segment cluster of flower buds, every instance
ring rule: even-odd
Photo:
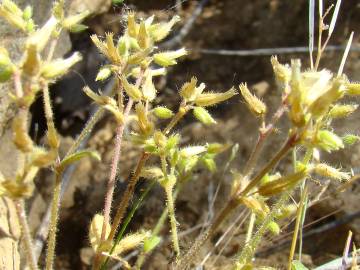
[[[287,95],[287,102],[289,106],[289,117],[295,129],[300,130],[302,143],[307,146],[324,150],[329,152],[343,148],[345,144],[342,138],[333,132],[331,126],[331,120],[338,118],[343,118],[348,116],[356,110],[359,105],[349,104],[342,104],[338,102],[346,96],[360,94],[356,90],[360,88],[358,84],[349,82],[345,75],[335,75],[325,69],[318,71],[311,70],[305,71],[301,71],[301,65],[300,60],[296,59],[291,62],[291,66],[280,64],[274,56],[272,61],[273,68],[277,81]],[[352,137],[357,139],[357,135]]]
[[[19,110],[12,123],[13,137],[13,143],[22,155],[24,155],[24,162],[18,169],[15,179],[4,179],[1,181],[1,193],[9,197],[16,198],[27,198],[32,195],[32,191],[34,185],[33,181],[37,174],[40,168],[53,166],[58,156],[59,139],[52,118],[52,112],[50,100],[44,102],[47,115],[48,126],[47,137],[49,149],[35,145],[28,133],[28,119],[29,109],[39,91],[46,89],[48,97],[48,84],[68,72],[72,66],[81,60],[81,56],[78,52],[65,59],[60,58],[52,60],[49,56],[45,58],[43,54],[45,47],[49,45],[50,41],[56,39],[63,28],[69,29],[78,25],[89,13],[83,13],[72,16],[65,17],[64,12],[64,1],[60,0],[54,3],[52,15],[41,28],[33,24],[32,15],[32,8],[28,6],[23,10],[10,0],[3,0],[0,6],[0,15],[12,25],[21,30],[25,33],[26,37],[22,58],[17,63],[11,60],[8,51],[4,48],[0,47],[0,82],[4,83],[12,79],[14,80],[15,92],[9,91],[9,95],[17,106]],[[79,156],[76,155],[67,160],[76,160]],[[50,48],[49,51],[54,50]]]

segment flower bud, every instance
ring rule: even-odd
[[[262,196],[269,197],[291,189],[293,187],[300,181],[306,177],[308,173],[307,170],[303,170],[289,175],[284,176],[276,180],[272,181],[260,186],[258,189],[258,193]]]
[[[153,82],[151,73],[149,71],[145,79],[145,81],[142,87],[142,93],[145,100],[150,101],[150,102],[154,100],[156,96],[156,92],[157,92]]]
[[[267,204],[263,201],[259,199],[257,199],[253,197],[241,197],[240,200],[243,204],[261,218],[263,218],[268,214],[270,210]]]
[[[343,118],[348,116],[354,112],[358,107],[358,105],[350,105],[352,104],[341,105],[335,104],[331,109],[329,113],[329,117],[334,118]]]
[[[38,147],[34,147],[34,148],[31,154],[32,161],[32,165],[40,168],[44,168],[54,164],[55,161],[57,157],[57,155],[56,151],[50,150],[51,151],[46,151],[45,149]]]
[[[179,93],[182,98],[187,101],[193,101],[196,97],[196,89],[197,79],[196,77],[192,77],[190,81],[191,82],[186,82],[182,87]]]
[[[321,117],[322,116],[326,113],[328,112],[330,105],[337,101],[338,99],[342,98],[344,94],[346,89],[344,85],[344,78],[338,77],[333,80],[331,88],[313,102],[310,107],[309,110],[311,114],[317,117]]]
[[[211,106],[224,101],[231,98],[232,97],[237,94],[237,93],[234,87],[231,88],[231,89],[223,93],[205,93],[198,96],[195,100],[196,105],[202,107]]]
[[[50,126],[47,132],[47,138],[49,146],[54,149],[58,149],[60,145],[60,142],[59,137],[56,130],[54,126]]]
[[[277,82],[281,84],[285,84],[285,85],[289,83],[291,76],[291,70],[288,66],[280,64],[276,56],[272,56],[271,58],[271,62],[273,69]]]
[[[138,120],[138,124],[141,130],[144,135],[147,135],[152,132],[154,127],[153,123],[149,121],[144,105],[142,103],[138,103],[137,105],[136,103],[135,109]]]
[[[11,77],[14,71],[14,65],[13,65],[6,49],[1,47],[0,48],[0,82],[4,82],[8,81]]]
[[[137,36],[139,26],[136,24],[135,19],[135,14],[130,12],[127,17],[128,24],[127,27],[127,32],[130,37],[136,38]]]
[[[1,16],[7,20],[10,24],[22,30],[22,31],[26,31],[26,20],[24,20],[23,15],[23,11],[13,2],[9,0],[3,0],[1,4],[0,5],[0,16]]]
[[[244,98],[249,109],[255,116],[262,116],[266,114],[267,108],[265,104],[258,98],[255,95],[251,94],[246,84],[240,84],[239,88],[241,93]]]
[[[342,139],[334,133],[330,131],[326,130],[321,130],[317,132],[317,134],[315,144],[316,145],[317,145],[326,151],[329,152],[336,150],[338,150],[344,148],[344,145]]]
[[[27,46],[36,45],[39,53],[44,49],[50,38],[57,26],[58,22],[56,18],[52,16],[45,24],[44,26],[32,34],[28,40],[27,45]]]
[[[318,164],[316,164],[314,168],[315,173],[316,173],[322,176],[332,178],[338,180],[346,180],[350,178],[350,174],[345,172],[343,172],[338,169],[332,167],[326,164],[322,163]]]
[[[75,15],[70,16],[66,18],[62,21],[62,26],[66,29],[70,30],[72,29],[81,23],[90,13],[90,11],[84,11],[80,13]]]
[[[158,118],[165,119],[171,118],[174,114],[171,110],[165,107],[161,106],[154,108],[154,113]]]
[[[140,47],[142,49],[148,48],[150,44],[150,42],[147,30],[144,22],[142,21],[140,24],[139,31],[137,36],[137,40]]]
[[[201,154],[202,153],[206,152],[207,148],[204,146],[187,146],[189,147],[182,148],[180,152],[180,155],[184,157],[189,157]]]
[[[202,158],[201,160],[204,165],[209,171],[213,173],[216,172],[217,168],[216,164],[214,160],[214,158]]]
[[[344,143],[344,144],[348,145],[352,145],[359,141],[360,139],[360,137],[352,134],[349,134],[344,136],[343,135],[342,139]]]
[[[33,14],[33,11],[31,6],[27,6],[24,10],[23,13],[23,17],[25,21],[26,19],[26,21],[31,19]]]
[[[207,126],[209,126],[216,123],[215,119],[209,114],[207,110],[201,107],[196,107],[193,109],[193,113],[196,118],[201,122]]]
[[[101,67],[96,77],[95,81],[101,81],[105,80],[111,76],[112,72],[110,67],[106,66],[102,67]]]
[[[155,63],[161,66],[165,67],[177,64],[177,63],[176,59],[183,56],[187,55],[187,51],[183,48],[175,51],[170,51],[154,54],[154,59]]]
[[[139,51],[133,54],[128,57],[128,64],[135,65],[137,65],[141,63],[146,60],[149,55],[149,54],[152,50],[151,48],[147,48],[147,49]]]
[[[347,83],[346,86],[346,94],[349,95],[360,95],[360,83]]]
[[[44,78],[49,79],[53,79],[63,75],[67,73],[71,67],[80,61],[81,61],[82,57],[80,53],[76,52],[73,55],[65,59],[57,59],[48,63],[45,63],[41,71],[41,74]]]
[[[165,147],[167,152],[168,151],[173,150],[179,143],[180,139],[180,135],[179,134],[176,134],[169,136],[169,139],[168,137]]]
[[[37,46],[33,44],[29,44],[26,49],[24,63],[23,61],[22,67],[23,71],[27,74],[31,76],[32,76],[36,75],[39,71],[40,67],[40,63],[41,59],[40,60],[40,55],[37,50]]]
[[[13,141],[17,148],[21,151],[26,153],[31,151],[33,147],[33,142],[29,135],[28,134],[26,125],[23,120],[22,118],[18,117],[13,120],[12,127],[12,129],[14,133],[14,136]]]
[[[119,38],[117,45],[117,51],[122,57],[127,58],[129,54],[130,43],[129,38],[127,35],[124,35]]]
[[[280,227],[275,221],[271,221],[268,225],[267,228],[271,233],[275,235],[279,235],[281,231]]]
[[[162,40],[168,36],[172,28],[176,23],[180,21],[180,17],[178,16],[174,16],[169,22],[160,24],[157,24],[150,26],[150,34],[155,41],[157,41],[157,42]]]
[[[167,140],[166,136],[160,131],[155,131],[153,136],[155,144],[156,144],[156,146],[160,148],[164,148],[166,146]]]
[[[125,77],[123,76],[122,75],[121,80],[122,84],[127,95],[135,101],[139,101],[142,97],[142,92],[134,85],[129,83]]]

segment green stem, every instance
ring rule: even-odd
[[[242,265],[243,266],[251,261],[258,246],[263,236],[267,230],[268,229],[268,225],[274,220],[275,216],[278,212],[284,205],[288,199],[290,195],[286,192],[281,195],[281,196],[271,210],[271,211],[265,218],[261,225],[253,236],[243,249],[238,257],[237,262],[234,268],[238,270],[242,269]]]
[[[24,204],[24,201],[21,199],[15,201],[16,213],[17,211],[18,218],[20,222],[23,239],[25,248],[25,252],[27,259],[27,263],[29,264],[29,268],[32,270],[37,270],[38,268],[36,261],[35,255],[33,251],[32,237],[31,236],[29,226],[27,220]]]
[[[103,115],[105,111],[105,110],[103,107],[99,107],[97,110],[87,122],[81,132],[77,137],[73,144],[72,144],[70,148],[67,152],[65,156],[65,158],[72,154],[79,148],[81,143],[82,143],[86,136],[88,136],[94,127],[95,125]]]
[[[225,206],[220,212],[215,220],[213,224],[211,224],[207,231],[198,237],[198,238],[189,250],[177,264],[176,269],[186,269],[189,264],[194,260],[196,254],[205,241],[212,235],[226,218],[240,203],[237,197],[245,196],[261,181],[262,177],[272,169],[296,144],[298,140],[296,133],[290,135],[282,147],[275,155],[263,168],[250,182],[246,188],[238,194],[236,194],[229,200]]]
[[[180,251],[178,237],[177,228],[177,224],[175,214],[174,202],[173,193],[173,185],[166,185],[165,190],[165,191],[167,198],[167,206],[171,229],[173,246],[176,254],[177,261],[180,257]]]
[[[60,171],[55,171],[55,186],[54,188],[51,209],[51,216],[49,230],[48,244],[46,258],[46,270],[50,270],[53,269],[53,263],[55,255],[56,236],[58,219],[59,218],[60,196],[61,184],[61,180],[62,172]]]
[[[162,213],[155,226],[153,230],[152,231],[151,237],[153,237],[158,236],[164,225],[168,216],[168,207],[164,208]],[[135,264],[135,268],[139,270],[140,270],[148,254],[143,251],[144,252],[141,252]],[[182,185],[180,184],[177,184],[173,193],[173,200],[176,201],[177,196],[181,189]]]

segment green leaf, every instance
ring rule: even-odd
[[[59,169],[63,169],[70,165],[71,164],[76,162],[83,158],[88,157],[92,158],[99,161],[102,159],[97,151],[89,150],[81,150],[83,151],[79,151],[66,157],[61,161],[59,165]]]
[[[295,260],[292,262],[291,269],[292,270],[308,270],[308,268],[303,265],[300,261]]]
[[[112,0],[113,5],[119,5],[123,3],[125,1],[123,0]]]
[[[81,24],[76,24],[72,26],[71,26],[69,30],[70,32],[75,33],[79,33],[84,31],[89,28],[88,27],[88,26]]]

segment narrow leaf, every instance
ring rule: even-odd
[[[59,167],[59,168],[63,169],[73,163],[76,162],[85,157],[89,157],[95,159],[99,161],[102,159],[97,151],[89,150],[81,150],[83,151],[79,151],[66,157],[60,162]]]

